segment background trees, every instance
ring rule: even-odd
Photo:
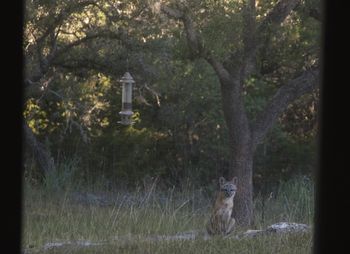
[[[190,1],[80,1],[26,1],[24,49],[26,59],[25,100],[25,127],[28,147],[26,172],[34,178],[51,170],[62,170],[61,164],[73,160],[76,176],[87,181],[103,175],[114,184],[138,184],[147,175],[161,177],[165,186],[170,185],[180,186],[188,178],[193,184],[209,186],[221,175],[229,176],[236,175],[240,178],[241,196],[237,196],[237,213],[243,225],[251,223],[253,182],[257,191],[269,192],[282,179],[297,174],[311,175],[313,166],[314,144],[317,127],[316,119],[318,95],[317,90],[312,90],[317,82],[320,23],[317,1]],[[135,125],[126,128],[117,124],[120,107],[120,88],[117,81],[128,68],[137,83],[135,94]]]

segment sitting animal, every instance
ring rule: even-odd
[[[228,181],[223,177],[219,178],[220,189],[217,196],[213,209],[210,219],[207,225],[207,231],[209,235],[228,235],[234,230],[235,220],[232,216],[231,218],[233,206],[233,200],[237,190],[237,177],[233,177],[232,180]]]

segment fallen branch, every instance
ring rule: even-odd
[[[171,241],[195,240],[198,239],[206,240],[210,240],[211,238],[205,231],[197,230],[183,232],[172,235],[152,235],[148,236],[138,235],[134,235],[130,234],[121,236],[116,236],[113,240],[107,241],[101,241],[95,242],[87,240],[69,241],[59,241],[46,243],[41,249],[45,251],[50,250],[64,248],[84,248],[100,246],[113,245],[114,243],[118,243],[118,246],[124,245],[128,245],[133,243],[148,242]],[[265,229],[261,230],[248,230],[241,234],[229,235],[223,239],[238,240],[246,238],[251,238],[260,236],[277,234],[296,233],[306,233],[310,231],[310,226],[304,224],[285,222],[280,222],[270,226]],[[35,250],[26,249],[23,253],[32,253],[40,250]]]

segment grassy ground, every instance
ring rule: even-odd
[[[113,197],[113,202],[103,206],[94,203],[78,202],[73,197],[77,190],[71,186],[63,191],[59,191],[44,187],[32,187],[26,183],[24,191],[23,235],[22,244],[27,253],[299,253],[311,253],[312,243],[312,233],[306,233],[295,235],[281,235],[263,236],[251,239],[236,240],[217,237],[206,241],[202,239],[192,240],[160,241],[145,241],[146,236],[159,235],[173,235],[179,232],[195,230],[203,230],[210,212],[211,200],[200,190],[191,190],[179,192],[172,190],[164,192],[159,192],[154,189],[136,191],[132,193],[121,191],[110,193],[104,192],[105,197]],[[257,197],[255,201],[256,228],[263,228],[274,223],[285,221],[312,224],[313,210],[313,190],[311,182],[299,179],[281,185],[278,193],[269,198]],[[46,243],[69,241],[81,241],[83,240],[106,243],[101,246],[79,247],[80,248],[66,247],[48,250],[43,249]],[[121,241],[118,236],[133,235],[140,240],[127,242]],[[79,190],[82,192],[98,193],[96,189]]]
[[[57,250],[51,250],[40,253],[112,253],[119,253],[123,254],[140,253],[184,253],[188,254],[207,253],[237,253],[241,254],[250,253],[264,253],[268,254],[275,253],[290,254],[311,253],[312,240],[310,235],[294,235],[296,236],[272,237],[263,237],[256,239],[247,239],[238,241],[219,239],[215,239],[208,241],[201,240],[187,241],[169,241],[156,243],[144,242],[140,242],[133,244],[118,246],[118,244],[109,244],[99,247],[73,248],[64,248]]]

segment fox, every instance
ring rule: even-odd
[[[213,210],[211,214],[210,219],[206,227],[206,229],[209,235],[229,235],[234,229],[236,221],[232,216],[233,202],[237,190],[237,186],[238,178],[234,176],[230,181],[226,181],[225,177],[220,177],[219,180],[220,189],[217,195]]]

